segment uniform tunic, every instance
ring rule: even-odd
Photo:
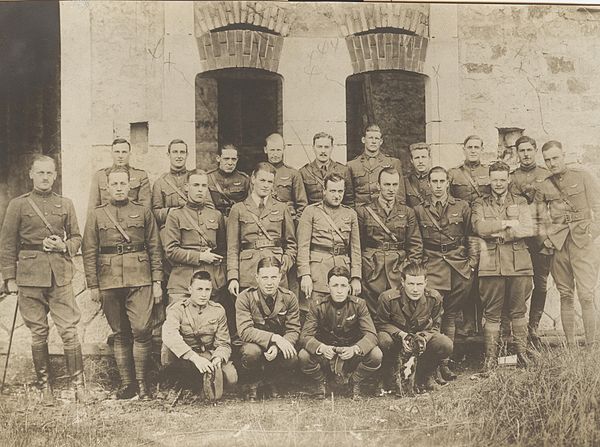
[[[431,198],[431,187],[429,181],[429,171],[421,175],[415,172],[411,172],[405,179],[405,184],[407,205],[412,208],[423,203]]]
[[[128,195],[130,199],[144,206],[150,208],[152,204],[152,196],[148,176],[146,171],[127,166],[129,172],[130,178],[129,182],[130,190]],[[114,166],[99,170],[94,175],[92,179],[88,204],[88,210],[91,210],[97,206],[110,202],[110,195],[108,191],[108,175]]]
[[[179,171],[171,170],[157,179],[152,188],[152,209],[160,230],[164,229],[168,214],[172,208],[176,208],[185,205],[187,201],[187,194],[186,189],[189,177],[194,171],[190,171],[185,168]]]
[[[474,163],[465,162],[459,167],[450,169],[448,173],[450,182],[450,194],[454,197],[465,201],[472,205],[475,199],[491,194],[489,174],[488,167],[478,162]]]
[[[405,203],[406,195],[401,160],[387,155],[379,151],[375,157],[368,157],[364,152],[356,158],[348,162],[348,166],[352,180],[354,195],[354,203],[357,207],[361,205],[373,203],[375,199],[379,196],[379,191],[377,186],[379,174],[381,170],[387,167],[395,168],[400,173],[400,184],[397,198],[401,203]]]
[[[290,167],[283,163],[273,165],[276,170],[275,180],[273,190],[273,197],[277,200],[286,204],[295,222],[298,221],[304,209],[308,203],[305,189],[302,177],[298,170]]]
[[[233,205],[246,199],[248,195],[250,187],[250,179],[248,175],[240,171],[236,170],[231,173],[226,173],[218,168],[208,172],[208,184],[211,197],[216,209],[218,210],[227,218]]]
[[[305,165],[299,170],[304,184],[309,205],[323,201],[324,180],[327,175],[335,173],[343,177],[345,182],[345,186],[344,197],[342,203],[346,205],[350,205],[354,202],[352,180],[349,169],[347,166],[330,159],[323,169],[319,168],[318,162],[315,160]]]

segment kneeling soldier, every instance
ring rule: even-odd
[[[375,320],[377,328],[379,343],[384,353],[384,374],[390,374],[399,351],[409,351],[407,335],[418,335],[424,338],[426,343],[425,348],[418,361],[416,374],[424,389],[432,391],[438,388],[435,378],[439,364],[452,353],[453,343],[448,337],[440,333],[441,320],[443,311],[442,302],[442,296],[435,290],[427,288],[426,269],[421,263],[411,263],[402,271],[400,287],[389,290],[381,294]]]
[[[281,263],[274,255],[262,259],[258,262],[256,277],[257,287],[250,287],[239,294],[236,303],[236,317],[238,333],[242,342],[240,350],[242,368],[248,373],[250,384],[247,398],[254,402],[257,398],[258,388],[265,376],[267,388],[262,396],[271,394],[271,397],[277,397],[278,393],[275,387],[275,378],[282,370],[291,371],[297,363],[297,355],[295,347],[300,331],[299,309],[297,297],[289,290],[279,287],[279,283],[283,272]]]
[[[350,272],[346,267],[336,266],[329,271],[327,277],[330,293],[323,297],[318,297],[311,301],[308,316],[303,328],[300,345],[304,348],[300,351],[299,358],[302,372],[315,381],[319,395],[324,397],[326,390],[326,377],[323,368],[342,376],[351,374],[353,398],[360,398],[360,386],[363,381],[380,368],[383,354],[377,345],[377,338],[374,325],[364,300],[350,295]]]
[[[210,300],[211,294],[213,288],[211,274],[205,271],[197,271],[192,276],[188,290],[190,297],[173,303],[167,308],[167,317],[162,330],[163,343],[179,361],[168,362],[181,367],[187,372],[200,373],[204,378],[205,387],[211,383],[232,386],[237,383],[237,371],[230,360],[231,352],[231,347],[225,312],[222,306]],[[218,386],[215,390],[203,389],[206,395],[212,395],[217,399],[221,397],[222,387]]]

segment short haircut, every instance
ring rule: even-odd
[[[378,181],[379,185],[381,182],[381,178],[384,173],[388,174],[393,175],[395,174],[400,176],[401,178],[400,174],[396,168],[392,167],[385,167],[379,172],[378,177]]]
[[[404,268],[401,272],[402,279],[406,279],[406,275],[415,276],[427,276],[427,270],[426,266],[423,262],[415,261],[410,261]]]
[[[283,141],[283,145],[285,149],[285,141],[282,135],[278,133],[272,133],[266,137],[265,140],[265,147],[266,147],[269,141],[276,139],[280,139]]]
[[[375,131],[380,133],[381,135],[382,133],[380,126],[374,123],[371,123],[366,126],[363,134],[366,135],[367,132],[371,131]]]
[[[125,173],[127,176],[128,180],[130,180],[130,173],[128,168],[122,166],[118,166],[110,169],[107,175],[107,179],[109,178],[111,174],[120,173]]]
[[[238,154],[239,154],[238,148],[233,144],[226,144],[222,146],[220,146],[218,147],[217,154],[220,156],[222,156],[223,150],[235,150],[237,155]]]
[[[54,166],[55,171],[57,167],[57,164],[53,157],[41,154],[35,154],[32,159],[30,169],[33,169],[34,164],[37,162],[52,162]]]
[[[528,143],[532,145],[534,149],[537,149],[537,145],[535,139],[532,138],[528,136],[523,135],[517,139],[514,145],[517,150],[518,150],[519,145],[520,145],[524,143]]]
[[[490,164],[489,169],[489,173],[496,172],[500,172],[504,171],[508,173],[509,176],[510,174],[510,167],[506,162],[499,160]]]
[[[189,173],[188,176],[188,180],[193,176],[198,175],[202,175],[208,177],[208,173],[204,170],[200,169],[195,169]]]
[[[280,260],[277,257],[273,256],[266,256],[262,258],[258,261],[256,272],[259,273],[260,269],[264,268],[275,267],[281,270],[282,264]]]
[[[333,146],[334,140],[333,136],[330,135],[330,134],[323,132],[317,132],[313,137],[313,147],[317,139],[326,138],[328,138],[330,141],[332,146]]]
[[[563,150],[562,143],[556,140],[551,140],[547,142],[542,146],[542,152],[544,152],[554,147],[555,147],[561,150],[562,151]]]
[[[432,168],[431,169],[428,174],[428,180],[431,180],[431,175],[434,173],[441,172],[445,173],[447,179],[449,178],[449,174],[447,169],[441,166],[436,166]]]
[[[212,282],[212,278],[210,273],[206,271],[196,271],[192,276],[190,280],[190,286],[194,281],[195,280],[204,280]]]
[[[351,274],[347,267],[339,265],[340,266],[335,266],[328,271],[327,277],[328,283],[330,279],[334,276],[339,276],[347,278],[350,282],[351,278]]]
[[[470,135],[466,137],[463,143],[463,146],[466,146],[469,141],[472,140],[479,140],[483,148],[483,140],[480,136],[476,135]]]
[[[256,177],[257,173],[261,171],[276,175],[276,170],[270,163],[266,162],[259,162],[256,166],[252,173],[252,177]]]
[[[410,153],[412,158],[413,151],[414,152],[418,150],[427,150],[429,156],[430,154],[431,156],[431,150],[430,145],[424,142],[418,142],[420,143],[415,143],[410,145],[409,148]]]
[[[114,139],[111,145],[111,150],[118,144],[127,144],[130,152],[131,150],[131,145],[128,140],[127,140],[123,138],[117,138],[115,139]]]
[[[171,151],[171,147],[176,144],[182,144],[185,146],[186,150],[187,153],[188,149],[188,145],[181,139],[173,139],[168,145],[168,153],[172,152]]]
[[[323,182],[323,188],[326,189],[329,182],[336,182],[345,181],[345,179],[341,174],[337,173],[333,172],[335,173],[331,173],[326,176]]]

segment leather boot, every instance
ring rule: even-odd
[[[326,378],[321,369],[320,365],[318,363],[313,369],[309,370],[302,369],[302,371],[305,375],[311,379],[312,385],[311,395],[319,399],[323,399],[327,397],[326,382]]]
[[[500,323],[494,323],[486,322],[484,329],[484,338],[485,358],[483,367],[481,372],[485,373],[489,373],[497,367],[498,361],[497,357],[499,336],[500,334]]]
[[[363,381],[380,368],[374,368],[366,366],[362,361],[353,373],[351,377],[352,385],[352,395],[353,399],[357,400],[362,397],[361,385]]]
[[[68,374],[71,379],[71,387],[74,391],[76,401],[85,404],[91,403],[95,400],[91,393],[86,390],[82,354],[80,344],[75,349],[64,349],[65,360]]]
[[[133,360],[132,345],[124,342],[117,338],[114,339],[113,349],[115,360],[121,381],[121,387],[116,391],[115,396],[116,399],[131,399],[136,395],[137,387],[134,381],[134,365]]]
[[[437,367],[434,370],[427,373],[423,382],[422,386],[425,391],[438,391],[440,388],[440,386],[436,380]]]
[[[134,341],[133,348],[133,359],[135,367],[135,373],[138,389],[138,395],[141,400],[148,400],[152,399],[152,396],[146,382],[146,375],[151,354],[152,348],[151,340],[142,342],[138,341]]]
[[[527,320],[524,318],[521,318],[512,320],[513,332],[513,337],[516,351],[517,355],[517,366],[523,368],[528,367],[531,363],[527,355]]]
[[[256,402],[258,399],[258,391],[259,383],[257,382],[253,382],[249,384],[248,383],[246,394],[247,400],[250,402]]]
[[[449,359],[443,359],[439,367],[439,372],[442,378],[446,381],[452,381],[457,379],[457,375],[453,372],[451,370],[449,367]]]
[[[31,347],[32,353],[32,357],[37,378],[37,383],[42,393],[42,404],[45,406],[54,406],[56,403],[50,382],[50,366],[48,348],[47,344],[37,345]]]
[[[139,397],[140,400],[144,401],[151,400],[152,397],[147,386],[145,381],[143,380],[137,380],[137,393]]]

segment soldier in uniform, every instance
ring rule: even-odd
[[[335,364],[341,362],[341,375],[351,375],[353,398],[361,398],[361,383],[380,368],[383,355],[377,344],[377,338],[374,325],[364,300],[350,294],[351,290],[350,282],[351,276],[350,271],[344,266],[334,266],[327,274],[329,293],[311,301],[309,313],[301,334],[299,359],[301,370],[315,383],[319,397],[326,397],[326,373],[336,371]]]
[[[429,181],[432,194],[424,203],[414,208],[423,239],[424,253],[427,263],[427,283],[429,287],[441,293],[443,297],[443,312],[440,331],[454,343],[456,317],[460,314],[463,303],[471,290],[478,262],[478,240],[471,236],[471,209],[467,202],[453,197],[448,193],[449,185],[448,171],[439,165],[429,170]],[[453,380],[457,377],[448,367],[449,359],[443,359],[440,368],[441,377],[445,380]]]
[[[575,342],[574,333],[574,291],[576,286],[581,309],[587,345],[591,345],[595,341],[596,327],[596,310],[594,304],[594,290],[597,282],[599,262],[595,241],[600,234],[600,225],[597,220],[600,215],[600,188],[596,179],[585,170],[572,168],[566,166],[562,144],[557,141],[549,141],[542,146],[543,157],[551,175],[542,182],[536,194],[535,201],[545,222],[542,235],[544,246],[555,250],[550,270],[560,294],[562,323],[568,345],[573,346]]]
[[[246,199],[249,193],[250,179],[247,174],[236,169],[238,160],[238,150],[233,144],[228,144],[219,148],[216,160],[218,164],[217,168],[208,172],[209,189],[212,201],[217,209],[227,218],[233,205]]]
[[[18,306],[24,322],[31,332],[31,347],[33,361],[44,404],[51,405],[55,402],[52,392],[48,344],[49,327],[47,317],[49,312],[63,342],[67,370],[79,401],[88,402],[91,398],[85,389],[84,374],[81,347],[76,327],[80,319],[80,312],[76,302],[71,284],[74,270],[72,260],[81,246],[81,237],[73,204],[70,200],[53,193],[52,188],[57,176],[55,160],[47,156],[35,155],[29,174],[33,182],[32,191],[10,201],[0,235],[0,271],[8,293],[18,294]]]
[[[362,270],[365,287],[363,293],[372,316],[376,313],[379,295],[384,291],[390,289],[394,284],[398,284],[403,266],[410,261],[416,261],[421,259],[423,246],[419,229],[413,210],[401,202],[398,198],[399,187],[401,183],[401,176],[396,169],[390,167],[380,170],[377,186],[380,193],[373,203],[364,205],[358,208],[358,219],[362,243]]]
[[[365,134],[361,141],[364,146],[364,152],[354,159],[348,162],[348,166],[352,180],[354,195],[354,203],[357,207],[364,204],[372,204],[376,199],[379,193],[377,186],[380,171],[384,168],[389,167],[395,168],[398,173],[400,173],[401,179],[397,199],[402,203],[406,203],[406,195],[401,160],[384,154],[380,149],[383,142],[382,132],[378,125],[372,124],[366,127]]]
[[[334,141],[333,136],[323,132],[319,132],[313,136],[313,150],[315,155],[315,159],[304,166],[299,170],[303,180],[309,204],[317,203],[323,201],[324,179],[330,174],[335,173],[341,175],[345,183],[344,197],[342,203],[350,206],[353,202],[352,180],[349,173],[348,167],[331,159]]]
[[[108,173],[118,167],[128,170],[130,179],[129,198],[144,206],[150,208],[152,199],[150,185],[147,173],[143,170],[134,168],[129,165],[129,161],[131,153],[131,146],[129,142],[122,138],[117,138],[112,143],[112,148],[111,153],[114,165],[97,171],[92,178],[90,193],[88,204],[88,211],[92,210],[99,205],[108,203],[111,199],[108,189]]]
[[[251,287],[241,292],[236,301],[236,316],[237,326],[242,343],[240,351],[242,369],[248,374],[250,382],[247,398],[254,402],[257,398],[259,385],[264,383],[263,396],[278,397],[277,385],[297,364],[297,353],[295,348],[300,332],[299,310],[297,298],[292,292],[279,286],[283,274],[282,265],[278,258],[274,256],[261,258],[256,268],[256,287]]]
[[[232,207],[227,226],[227,278],[229,282],[228,290],[236,297],[242,289],[255,285],[256,266],[262,256],[274,256],[281,260],[284,272],[288,271],[295,261],[297,252],[297,246],[293,219],[286,204],[273,199],[272,192],[275,179],[275,168],[268,163],[262,162],[257,165],[251,177],[252,192],[244,201],[236,204]],[[282,279],[282,287],[288,283],[285,274]]]
[[[361,254],[359,229],[357,215],[353,209],[341,204],[345,187],[344,179],[340,174],[332,173],[324,178],[323,201],[308,206],[301,217],[298,229],[298,274],[301,279],[301,289],[307,298],[315,299],[320,296],[326,296],[329,292],[326,274],[333,266],[340,265],[347,267],[351,273],[352,294],[357,295],[361,293]],[[303,303],[303,311],[307,311],[307,303]]]
[[[237,372],[233,364],[230,360],[231,352],[231,342],[228,330],[226,314],[222,306],[210,300],[213,286],[213,280],[209,272],[200,270],[192,274],[188,289],[189,297],[171,304],[167,310],[167,317],[163,325],[162,334],[163,342],[170,352],[179,361],[173,360],[172,365],[182,367],[183,372],[205,375],[221,371],[225,383],[232,388],[237,382]]]
[[[108,174],[108,190],[111,197],[110,203],[97,206],[89,213],[84,233],[82,252],[87,283],[93,300],[102,300],[102,308],[114,335],[113,349],[122,384],[115,394],[116,399],[129,399],[138,394],[140,399],[149,399],[150,395],[145,380],[151,348],[152,325],[151,316],[153,304],[162,301],[162,251],[156,223],[150,208],[129,199],[130,173],[126,168],[116,168]]]
[[[458,167],[449,170],[450,190],[451,196],[457,199],[464,200],[472,207],[474,201],[478,198],[482,198],[491,193],[488,168],[481,163],[481,157],[483,149],[483,142],[482,138],[476,135],[470,135],[464,141],[463,146],[463,150],[465,157],[463,164]],[[464,302],[463,310],[463,326],[456,331],[464,335],[471,335],[478,330],[481,317],[479,310],[480,303],[478,279],[475,276],[470,294]]]
[[[451,354],[453,349],[453,343],[448,337],[440,333],[440,327],[443,310],[442,297],[436,290],[428,287],[426,269],[421,263],[411,263],[404,268],[400,285],[382,293],[379,299],[378,309],[375,319],[379,344],[384,354],[384,361],[383,368],[389,371],[399,351],[410,352],[407,335],[419,335],[425,339],[425,349],[418,361],[416,374],[424,389],[431,391],[436,390],[438,386],[435,380],[436,371],[441,362]]]
[[[535,223],[539,225],[539,217],[535,208],[534,200],[536,191],[542,183],[551,174],[545,167],[537,166],[536,159],[537,147],[536,142],[533,138],[526,136],[521,136],[515,143],[520,165],[511,175],[511,193],[525,197],[533,214]],[[547,283],[552,259],[551,250],[544,247],[540,237],[531,237],[527,241],[533,265],[533,282],[534,286],[532,294],[529,312],[529,321],[528,325],[529,337],[535,347],[539,347],[541,343],[537,330],[544,311],[547,292]],[[536,234],[540,226],[536,225]]]
[[[431,196],[431,191],[428,174],[431,168],[431,163],[430,146],[425,143],[410,144],[409,148],[413,170],[405,179],[405,185],[407,205],[413,208],[426,202]]]
[[[512,321],[513,339],[517,354],[518,366],[526,367],[529,363],[526,352],[527,334],[526,301],[531,294],[533,269],[526,239],[534,234],[533,221],[526,199],[509,192],[510,168],[505,162],[497,161],[490,165],[489,172],[492,193],[484,198],[476,199],[472,209],[472,222],[474,233],[483,239],[480,253],[479,274],[479,287],[483,308],[483,315],[485,319],[484,334],[485,356],[484,371],[488,371],[497,365],[497,350],[502,310],[506,308],[507,316]]]

